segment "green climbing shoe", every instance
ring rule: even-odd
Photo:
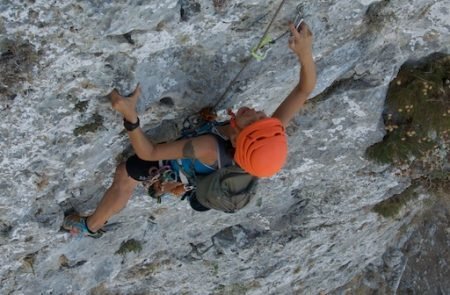
[[[65,216],[62,227],[66,230],[70,232],[72,236],[81,237],[86,236],[94,238],[99,238],[103,235],[104,231],[100,229],[96,232],[92,232],[88,229],[87,225],[86,220],[87,217],[83,217],[76,214]]]

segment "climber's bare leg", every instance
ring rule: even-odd
[[[130,199],[135,188],[140,183],[127,175],[125,163],[122,163],[117,167],[112,185],[110,187],[105,193],[94,213],[94,214],[88,217],[86,222],[89,229],[94,232],[100,229],[108,219],[122,210],[126,205],[129,199]]]

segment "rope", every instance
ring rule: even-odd
[[[256,48],[259,49],[264,41],[264,40],[272,25],[277,16],[281,9],[284,5],[286,1],[287,0],[282,0],[282,1],[274,15],[271,21],[267,27],[263,35],[257,45]]]
[[[213,105],[213,109],[217,109],[215,108],[221,103],[225,96],[231,88],[241,74],[250,63],[252,60],[252,58],[249,58],[244,64],[241,69],[228,85],[223,93],[219,98],[215,104]],[[282,0],[270,22],[265,31],[263,35],[259,41],[257,46],[253,50],[257,50],[261,48],[265,40],[266,40],[267,34],[269,31],[280,11],[286,2],[286,0]],[[279,39],[278,37],[277,40]]]
[[[244,64],[241,69],[234,78],[228,85],[224,92],[213,106],[213,109],[216,109],[219,104],[223,99],[228,92],[241,74],[250,63],[253,60],[250,58],[248,58],[246,62]]]

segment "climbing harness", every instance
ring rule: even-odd
[[[188,196],[190,192],[195,190],[196,177],[194,163],[193,159],[189,164],[183,163],[182,159],[168,161],[159,161],[159,168],[155,167],[150,168],[148,172],[149,176],[147,180],[142,183],[150,197],[157,199],[157,203],[161,203],[161,199],[166,195],[173,195],[177,197],[181,197],[181,201]],[[216,122],[217,113],[210,107],[206,107],[199,112],[188,117],[183,122],[180,138],[191,138],[206,134],[211,134],[216,127],[225,124],[225,122]]]
[[[181,174],[180,175],[180,180],[172,169],[170,165],[163,165],[159,168],[153,167],[149,169],[149,179],[143,182],[144,188],[146,189],[149,196],[156,199],[158,203],[161,203],[161,198],[166,194],[171,194],[177,196],[182,196],[188,191],[192,190],[194,187],[190,185],[182,179]]]

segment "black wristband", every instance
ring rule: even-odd
[[[124,128],[128,131],[132,131],[140,126],[140,122],[139,117],[137,117],[137,121],[136,123],[132,123],[128,121],[124,118]]]

